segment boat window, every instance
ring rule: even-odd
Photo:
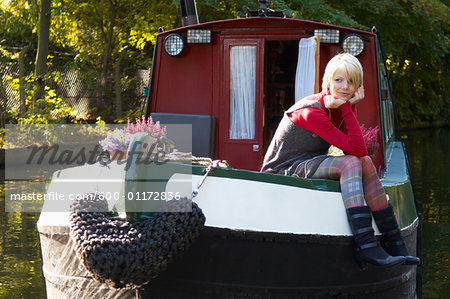
[[[230,51],[230,118],[229,139],[253,139],[255,136],[255,86],[256,64],[256,46],[233,46]]]
[[[380,45],[377,39],[377,55],[379,75],[380,102],[381,110],[382,131],[383,139],[383,144],[386,144],[393,140],[394,140],[394,111],[390,81],[387,73],[384,59]]]

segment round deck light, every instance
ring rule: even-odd
[[[185,46],[185,43],[183,37],[178,34],[174,33],[167,36],[164,41],[164,49],[167,54],[171,56],[176,56],[180,55],[183,51]]]
[[[363,52],[364,48],[364,42],[362,37],[356,34],[352,33],[344,37],[343,41],[342,42],[342,48],[344,52],[357,56],[361,54]]]

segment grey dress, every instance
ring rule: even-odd
[[[328,157],[327,155],[330,144],[317,135],[294,124],[290,119],[288,115],[295,110],[306,107],[318,107],[325,111],[324,107],[313,97],[308,97],[299,101],[288,109],[285,113],[277,129],[265,155],[261,171],[266,172],[282,174],[287,171],[291,174],[301,177],[311,177],[317,169],[322,161]]]

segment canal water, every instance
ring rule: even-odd
[[[402,134],[409,155],[411,174],[415,192],[419,205],[419,211],[422,215],[422,245],[423,265],[418,270],[419,289],[422,288],[422,298],[450,298],[450,236],[450,162],[449,158],[450,140],[450,128],[442,128],[438,129],[432,129],[407,131]]]
[[[422,244],[423,264],[419,269],[417,278],[419,291],[418,298],[450,298],[449,260],[450,256],[450,222],[449,218],[450,206],[449,201],[450,179],[448,151],[449,147],[450,128],[442,128],[440,129],[432,129],[408,131],[402,133],[402,139],[406,144],[409,155],[413,182],[423,221],[423,235]],[[5,192],[3,182],[0,191],[0,298],[31,298],[35,299],[46,298],[38,233],[36,226],[39,214],[35,213],[5,213]]]

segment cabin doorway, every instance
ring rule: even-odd
[[[295,103],[295,80],[297,65],[299,40],[275,40],[253,39],[224,38],[222,56],[222,83],[220,114],[224,121],[220,133],[220,157],[230,162],[232,167],[251,170],[259,170],[262,164],[263,157],[283,115],[284,111]]]
[[[224,38],[222,55],[222,91],[220,113],[224,125],[220,128],[220,157],[230,162],[231,167],[258,171],[261,167],[263,155],[262,149],[263,143],[262,129],[263,125],[263,93],[264,71],[264,39],[256,39]]]
[[[276,130],[285,110],[295,103],[295,80],[298,52],[298,40],[267,40],[265,44],[264,98],[264,112],[263,141],[264,154]]]

